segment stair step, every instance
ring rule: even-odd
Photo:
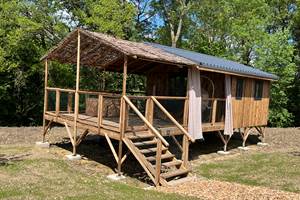
[[[131,135],[130,135],[125,136],[131,140],[146,139],[151,138],[152,139],[155,137],[153,135],[148,133],[149,134],[145,134]]]
[[[165,167],[170,167],[177,166],[182,164],[182,161],[180,160],[175,160],[167,162],[160,164]]]
[[[157,144],[157,141],[155,140],[150,140],[148,141],[136,142],[133,144],[137,147],[141,147],[144,146]]]
[[[155,148],[140,149],[140,152],[144,154],[151,153],[153,153],[157,151],[157,147],[153,147]],[[162,148],[162,152],[163,151],[167,150],[167,148],[163,146]]]
[[[169,179],[170,178],[179,176],[187,174],[189,171],[188,169],[179,169],[177,170],[164,173],[161,174],[161,177],[165,179]]]
[[[162,154],[161,156],[161,160],[174,158],[176,156],[174,154],[166,153],[167,154]],[[150,156],[145,158],[150,162],[155,161],[156,160],[156,156]]]

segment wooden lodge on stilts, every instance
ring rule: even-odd
[[[202,138],[204,133],[215,132],[219,135],[224,144],[224,151],[226,151],[227,144],[235,129],[242,135],[244,147],[251,128],[256,130],[263,136],[268,117],[269,95],[271,81],[277,78],[276,76],[242,64],[203,54],[151,43],[139,43],[119,39],[99,33],[76,29],[44,56],[42,58],[45,64],[45,82],[43,139],[45,143],[45,135],[55,123],[61,124],[65,127],[73,147],[73,155],[76,155],[76,148],[90,132],[104,136],[108,143],[117,164],[117,171],[120,176],[122,172],[122,164],[130,152],[136,158],[155,185],[168,185],[169,181],[187,176],[190,170],[189,159],[189,143]],[[118,93],[103,91],[88,91],[80,89],[80,67],[94,67],[107,71],[123,73],[122,91]],[[55,61],[62,63],[76,65],[76,88],[72,89],[48,87],[48,66],[50,61]],[[126,91],[126,81],[128,74],[137,74],[146,77],[146,87],[144,95],[133,95]],[[181,152],[181,156],[176,156],[171,151],[167,137],[174,140]],[[67,97],[67,104],[62,110],[61,99],[63,95]],[[118,149],[114,148],[111,140],[118,140]],[[55,96],[55,102],[50,102],[49,96],[52,92]],[[84,103],[79,102],[84,98]],[[125,149],[129,150],[126,154]]]

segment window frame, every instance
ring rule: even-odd
[[[245,80],[241,78],[237,78],[236,81],[236,90],[235,99],[238,100],[242,100],[244,95],[244,92]],[[239,90],[240,89],[242,90]]]
[[[254,95],[253,95],[255,100],[262,100],[263,96],[264,85],[264,81],[262,80],[255,80],[254,87]]]

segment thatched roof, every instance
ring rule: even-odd
[[[128,73],[145,73],[147,71],[159,68],[159,71],[167,72],[179,69],[173,66],[187,66],[196,67],[202,70],[231,74],[241,76],[259,78],[271,80],[278,79],[275,75],[262,71],[258,69],[235,62],[213,56],[171,47],[150,43],[141,43],[124,40],[103,34],[80,29],[77,29],[72,32],[55,47],[40,59],[56,60],[62,63],[76,64],[77,58],[77,45],[78,31],[80,34],[80,64],[84,66],[93,66],[111,71],[122,71],[123,67],[124,55],[127,55],[129,60],[128,69]]]
[[[176,65],[198,65],[195,63],[187,59],[169,53],[151,46],[144,43],[140,43],[119,39],[103,34],[80,29],[77,29],[73,31],[55,47],[51,49],[48,53],[41,58],[42,60],[46,59],[51,60],[56,60],[62,63],[76,64],[77,52],[77,36],[78,30],[80,32],[81,52],[80,61],[81,65],[94,66],[102,68],[111,67],[114,65],[119,65],[123,60],[124,54],[132,58],[156,62],[166,63]]]

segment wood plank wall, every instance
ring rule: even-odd
[[[248,78],[244,77],[232,76],[232,94],[233,112],[234,128],[239,128],[253,126],[260,126],[267,125],[268,116],[269,108],[269,103],[270,81],[264,80],[263,83],[263,96],[261,100],[254,100],[254,93],[255,81],[259,79]],[[170,72],[167,70],[163,73],[157,70],[161,68],[156,68],[158,69],[146,74],[147,80],[147,85],[146,90],[147,95],[169,95],[170,91],[170,84],[169,80],[173,72],[175,75],[174,71]],[[224,74],[219,73],[207,72],[202,71],[200,75],[210,78],[214,83],[215,89],[215,93],[214,97],[219,98],[225,98],[224,78]],[[243,96],[241,100],[236,99],[236,85],[237,79],[244,79],[244,85]],[[188,72],[183,72],[186,70],[180,69],[183,71],[179,74],[186,77]],[[206,78],[202,80],[207,81]],[[202,85],[205,87],[205,84]]]
[[[270,81],[263,81],[263,94],[261,100],[254,100],[254,91],[255,83],[256,79],[239,77],[238,79],[244,79],[243,97],[240,99],[236,99],[236,87],[237,77],[232,75],[232,95],[233,111],[234,125],[233,123],[234,128],[239,128],[253,126],[258,126],[267,125],[268,116],[269,108],[269,99],[270,85]]]

